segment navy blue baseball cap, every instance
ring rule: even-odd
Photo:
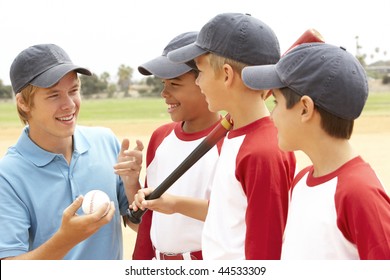
[[[192,31],[194,32],[189,32],[183,33],[177,36],[170,41],[164,49],[162,55],[159,56],[139,66],[138,69],[139,72],[144,75],[153,75],[159,78],[164,79],[170,79],[178,77],[192,70],[190,66],[184,63],[174,63],[167,59],[167,54],[171,51],[190,44],[194,42],[197,38],[198,32]]]
[[[317,106],[330,113],[343,119],[349,120],[353,120],[360,116],[368,96],[368,84],[365,70],[357,59],[343,48],[324,43],[305,43],[294,48],[281,58],[279,62],[273,65],[247,66],[242,71],[242,78],[244,83],[250,88],[258,90],[261,89],[290,88],[302,96],[305,95],[310,97]]]
[[[73,64],[67,53],[60,47],[54,44],[38,44],[30,47],[22,51],[14,60],[10,69],[10,78],[13,90],[17,94],[29,84],[43,88],[48,88],[54,85],[69,72],[74,71],[89,76],[93,74],[87,69]]]
[[[254,65],[275,64],[280,58],[280,48],[278,39],[272,29],[266,24],[260,20],[248,14],[236,13],[223,13],[214,17],[202,27],[195,42],[186,46],[168,53],[168,59],[176,63],[185,63],[194,59],[199,56],[208,52],[240,62],[249,65]]]

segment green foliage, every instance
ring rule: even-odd
[[[112,98],[117,89],[116,85],[112,83],[111,82],[108,86],[107,90],[108,96],[108,98]]]
[[[123,64],[118,68],[117,76],[118,76],[117,84],[110,83],[110,75],[108,72],[104,72],[98,77],[95,73],[91,76],[80,75],[81,85],[81,94],[87,98],[94,94],[107,94],[107,97],[112,98],[117,90],[118,89],[124,92],[124,96],[127,97],[129,96],[129,89],[131,82],[133,71],[134,70],[130,67]]]
[[[100,79],[96,74],[94,74],[91,76],[80,75],[81,85],[81,94],[84,96],[89,96],[93,94],[105,92],[106,91],[108,86],[108,82],[104,79]]]
[[[127,97],[129,96],[129,88],[131,84],[132,74],[133,76],[133,69],[129,66],[125,66],[123,63],[119,68],[117,74],[119,78],[118,79],[118,85],[120,89],[124,92],[124,96]]]
[[[4,85],[2,80],[0,78],[0,99],[4,99],[11,98],[13,93],[12,92],[12,87],[9,85]]]
[[[146,86],[147,84],[150,88],[150,90],[146,93],[144,94],[147,94],[151,96],[154,96],[159,97],[163,88],[163,84],[160,78],[156,78],[155,76],[150,76],[146,78]]]

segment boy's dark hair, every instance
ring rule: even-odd
[[[315,105],[315,110],[317,110],[321,117],[321,128],[332,137],[344,139],[350,139],[353,131],[354,120],[346,120],[338,117],[330,113]],[[286,108],[290,109],[299,102],[302,96],[300,95],[290,88],[285,87],[280,89],[280,90],[286,101]]]
[[[195,76],[195,79],[198,78],[199,72],[200,71],[196,68],[197,69],[193,68],[188,72],[191,73]]]

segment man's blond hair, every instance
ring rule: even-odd
[[[23,101],[23,102],[27,107],[32,108],[34,105],[34,96],[37,91],[40,88],[30,84],[23,89],[18,94]],[[28,114],[17,104],[17,109],[20,120],[25,124],[29,123],[28,122]]]

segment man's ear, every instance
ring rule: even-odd
[[[17,93],[15,97],[17,106],[18,107],[23,111],[27,113],[30,111],[30,107],[26,104],[22,96],[21,97],[21,93]]]
[[[313,116],[315,110],[315,106],[313,101],[309,96],[305,95],[303,96],[302,96],[300,100],[301,112],[301,117],[303,121],[305,121],[310,120]]]

